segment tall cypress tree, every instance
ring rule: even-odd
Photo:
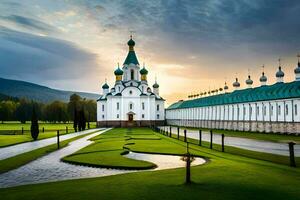
[[[78,113],[75,105],[74,109],[74,113],[72,114],[74,114],[73,119],[73,127],[75,131],[76,133],[77,131],[77,127],[79,126],[78,119]]]
[[[35,108],[34,104],[33,107],[31,121],[31,135],[34,140],[37,140],[39,133],[39,129],[38,120],[35,109]]]

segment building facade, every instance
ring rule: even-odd
[[[156,80],[151,89],[149,86],[147,79],[148,72],[145,65],[140,69],[140,66],[134,50],[135,43],[132,38],[128,41],[129,51],[122,67],[122,69],[118,66],[114,72],[116,80],[113,87],[109,90],[109,86],[106,82],[102,87],[103,91],[100,98],[97,101],[97,124],[99,127],[106,126],[122,127],[135,126],[163,125],[165,120],[164,99],[159,94],[159,86]]]
[[[263,72],[260,78],[261,86],[252,88],[253,80],[252,82],[250,75],[246,81],[248,89],[239,89],[240,85],[237,78],[233,85],[234,91],[230,93],[226,92],[228,89],[226,82],[221,94],[214,95],[190,100],[176,102],[166,109],[166,118],[167,124],[190,127],[196,127],[231,130],[262,132],[284,133],[291,134],[300,135],[300,63],[298,59],[298,65],[295,70],[295,81],[287,83],[283,83],[284,74],[280,66],[276,74],[277,83],[271,85],[267,85],[267,78]]]

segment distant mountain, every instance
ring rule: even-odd
[[[43,102],[51,102],[55,100],[58,100],[66,102],[69,101],[69,97],[74,93],[78,94],[79,95],[83,98],[96,100],[99,96],[99,95],[92,93],[79,92],[71,91],[66,91],[54,89],[36,84],[31,83],[29,82],[0,78],[0,94],[3,94],[11,97],[26,98],[32,100]]]
[[[18,98],[14,97],[13,97],[6,95],[0,93],[0,101],[8,101],[6,100],[18,101]]]

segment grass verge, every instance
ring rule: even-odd
[[[33,200],[38,199],[51,200],[49,199],[64,200],[95,199],[97,196],[104,200],[119,199],[125,200],[140,199],[146,200],[161,199],[179,199],[188,200],[192,199],[225,200],[229,199],[238,200],[263,200],[267,199],[278,200],[297,200],[300,196],[300,169],[286,166],[264,161],[212,150],[205,147],[201,147],[195,144],[191,144],[190,153],[209,158],[211,162],[205,165],[192,167],[191,171],[193,184],[188,185],[184,184],[185,172],[183,168],[167,170],[141,172],[97,178],[82,179],[32,185],[28,185],[4,189],[0,189],[0,196],[4,199],[14,199]],[[185,152],[185,142],[154,133],[152,134],[161,138],[157,140],[130,140],[131,145],[127,145],[131,150],[138,151],[156,152],[180,154]],[[90,154],[94,151],[102,151],[106,148],[109,152],[114,146],[114,142],[123,143],[117,139],[118,133],[116,134],[104,134],[96,138],[100,146],[92,145],[80,153]],[[126,131],[120,131],[123,135],[127,135]],[[106,146],[101,146],[102,142]]]
[[[15,169],[34,160],[38,158],[54,151],[57,150],[57,143],[50,145],[37,149],[12,157],[2,160],[0,160],[0,174],[3,173],[4,173],[10,170]],[[90,134],[95,133],[93,132],[91,133],[89,133],[82,135],[66,140],[60,142],[60,148],[62,148],[66,146],[71,142],[86,136]]]

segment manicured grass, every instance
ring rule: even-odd
[[[75,164],[85,165],[90,166],[105,167],[119,169],[151,169],[157,166],[153,163],[131,159],[121,156],[129,152],[123,148],[126,144],[134,143],[136,140],[141,141],[146,141],[151,142],[162,139],[160,137],[155,135],[150,129],[135,129],[131,132],[134,134],[129,133],[127,129],[113,129],[91,139],[96,143],[94,143],[64,158],[63,157],[63,161]]]
[[[192,167],[192,179],[193,183],[190,185],[184,185],[185,170],[182,168],[169,170],[141,172],[98,178],[64,181],[60,182],[23,186],[5,189],[0,189],[0,196],[4,199],[21,199],[25,200],[29,199],[33,200],[42,198],[46,200],[51,199],[63,200],[92,199],[99,198],[104,199],[120,199],[124,200],[141,199],[202,199],[217,200],[236,199],[263,200],[268,199],[277,200],[295,200],[300,199],[300,169],[278,164],[217,151],[191,144],[190,152],[195,155],[203,156],[210,159],[210,162],[204,165]],[[185,153],[185,142],[154,133],[152,133],[162,139],[153,141],[131,139],[126,141],[136,144],[125,145],[130,149],[136,151],[158,152],[174,154],[180,154]],[[110,150],[114,148],[113,142],[119,143],[116,146],[122,145],[122,141],[118,139],[117,129],[96,138],[98,144],[92,145],[82,153],[86,153],[99,150]],[[120,128],[120,135],[128,139],[127,133]],[[149,129],[144,132],[150,133]],[[102,149],[101,143],[105,144]]]
[[[214,129],[200,128],[203,131],[208,132],[213,129],[213,133],[218,134],[224,134],[225,136],[238,137],[251,139],[268,141],[277,142],[283,142],[287,143],[291,141],[293,141],[300,144],[300,136],[291,135],[287,135],[272,133],[264,133],[256,132],[238,131],[226,130]],[[199,128],[182,127],[181,126],[182,129],[193,130],[199,130]]]
[[[33,141],[30,131],[30,123],[23,124],[16,122],[8,122],[10,123],[5,123],[1,124],[0,122],[0,148],[3,147],[17,144],[27,142]],[[39,135],[38,140],[52,137],[56,136],[58,130],[60,131],[60,135],[62,135],[66,134],[66,127],[68,127],[68,133],[70,133],[74,132],[73,125],[72,123],[46,123],[40,122],[39,125],[40,131]],[[91,129],[92,128],[96,128],[96,124],[94,122],[90,124]],[[24,134],[22,134],[22,126],[24,129]],[[42,132],[43,127],[45,132]]]
[[[38,158],[56,150],[57,150],[57,144],[52,144],[32,151],[21,154],[18,155],[13,157],[2,160],[0,160],[0,174],[19,167],[32,161]],[[90,134],[95,133],[93,132],[91,133],[90,133],[82,135],[66,140],[60,142],[60,148],[62,148],[66,146],[71,142],[86,136]]]
[[[253,151],[239,148],[230,146],[225,146],[225,152],[228,153],[236,155],[244,156],[245,157],[268,161],[275,163],[286,165],[289,165],[290,163],[289,157],[287,156],[278,155],[267,153]],[[195,139],[189,138],[187,138],[187,141],[192,144],[194,144],[198,146],[199,142],[200,141]],[[213,149],[217,151],[222,151],[222,146],[218,144],[213,144]],[[202,147],[209,148],[210,148],[210,143],[205,141],[202,141]],[[300,165],[300,157],[295,157],[296,163],[299,167]],[[179,139],[180,141],[184,141],[184,137],[180,135]],[[172,138],[177,138],[177,134],[172,134]]]

